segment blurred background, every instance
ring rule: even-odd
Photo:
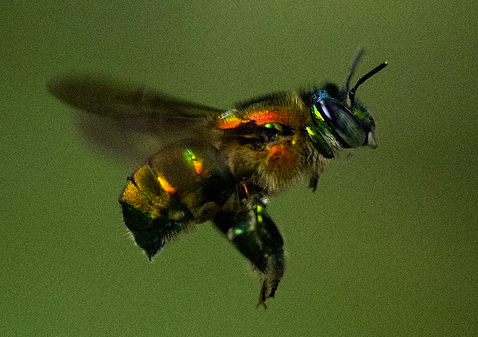
[[[2,175],[0,199],[0,335],[5,336],[237,336],[476,336],[478,332],[478,181],[476,177],[478,132],[476,52],[478,45],[475,2],[421,1],[382,2],[366,1],[165,1],[39,1],[3,3],[1,13],[2,51],[0,55],[0,171]],[[307,189],[307,180],[271,201],[269,208],[286,241],[287,270],[274,299],[268,300],[268,310],[256,309],[260,283],[245,260],[208,222],[178,239],[150,264],[140,249],[132,243],[123,224],[117,198],[134,167],[113,160],[88,149],[75,127],[73,110],[46,93],[45,82],[56,75],[77,71],[106,74],[144,84],[179,97],[222,108],[255,96],[279,90],[293,90],[328,81],[343,83],[351,58],[360,44],[367,49],[354,80],[386,59],[391,65],[360,88],[358,95],[376,118],[378,149],[353,151],[353,157],[331,163],[322,177],[316,194]]]

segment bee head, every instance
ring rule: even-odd
[[[319,152],[320,152],[327,158],[334,158],[331,143],[339,143],[341,147],[348,148],[353,148],[364,146],[376,147],[375,136],[375,122],[365,106],[355,99],[357,88],[369,78],[387,66],[387,61],[381,64],[360,78],[352,89],[349,89],[350,81],[362,52],[360,48],[353,61],[348,73],[347,78],[342,90],[336,84],[328,83],[320,88],[311,90],[307,94],[310,104],[310,109],[313,125],[307,126],[306,129],[310,139]]]

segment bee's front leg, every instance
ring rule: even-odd
[[[215,217],[214,222],[217,226],[244,256],[250,260],[255,268],[261,273],[261,291],[258,306],[261,305],[265,307],[267,298],[273,297],[284,272],[285,263],[284,262],[283,239],[276,225],[266,211],[265,206],[262,202],[258,202],[254,205],[252,210],[245,210],[235,214],[231,212],[221,212]]]

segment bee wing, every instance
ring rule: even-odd
[[[207,129],[206,115],[224,112],[222,110],[183,100],[158,92],[148,89],[143,86],[121,82],[110,78],[93,75],[84,75],[73,74],[52,79],[47,85],[49,92],[63,102],[73,107],[89,113],[90,114],[77,114],[77,126],[83,138],[96,150],[104,150],[118,158],[135,161],[143,160],[158,150],[161,145],[182,138],[188,137],[193,130],[198,128]]]

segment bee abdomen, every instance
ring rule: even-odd
[[[149,159],[148,163],[135,171],[121,195],[119,201],[122,207],[124,220],[126,225],[133,235],[136,242],[146,253],[150,259],[171,239],[190,225],[211,220],[233,191],[234,182],[229,172],[228,166],[223,161],[219,151],[208,143],[195,140],[187,140],[166,146]]]

